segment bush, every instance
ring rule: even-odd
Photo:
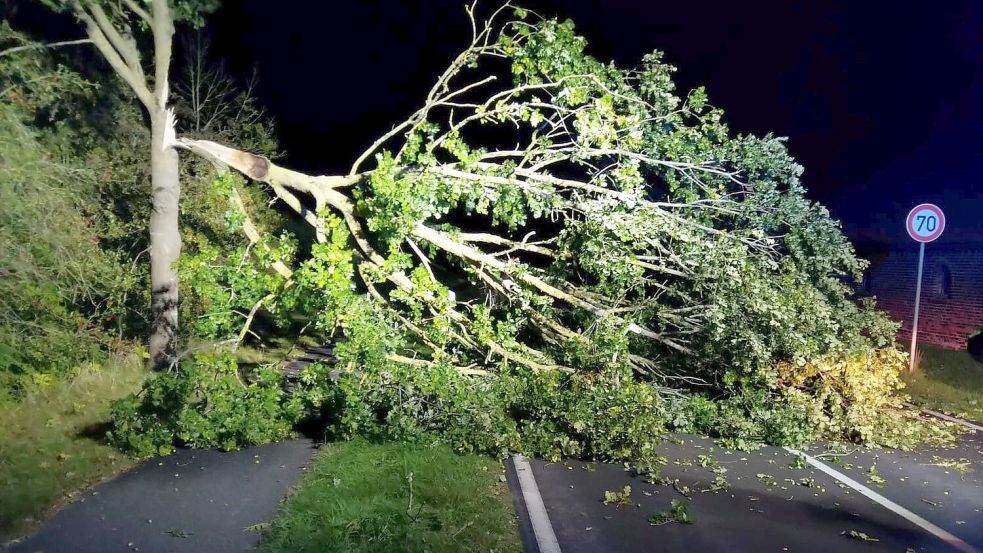
[[[280,374],[271,366],[262,366],[251,375],[251,382],[243,383],[234,357],[228,352],[197,355],[192,362],[183,363],[177,372],[159,374],[148,380],[140,393],[114,403],[112,410],[111,442],[126,453],[140,457],[170,453],[175,446],[182,445],[198,448],[217,448],[228,450],[280,440],[289,436],[301,413],[301,405],[284,391]]]
[[[725,446],[748,450],[763,444],[789,446],[800,446],[817,439],[845,440],[860,444],[877,445],[906,449],[923,442],[942,444],[952,442],[954,430],[941,422],[921,419],[915,412],[903,408],[905,396],[900,393],[904,386],[901,375],[906,366],[906,356],[894,347],[886,347],[845,356],[841,359],[829,357],[807,362],[779,362],[772,374],[762,374],[769,384],[746,385],[729,395],[714,400],[702,395],[695,395],[675,403],[671,420],[673,430],[700,432],[720,439]]]
[[[515,452],[555,459],[571,456],[630,462],[641,471],[654,471],[662,461],[655,451],[665,430],[665,403],[653,387],[630,378],[630,374],[567,374],[556,371],[536,372],[525,369],[509,369],[500,374],[469,376],[446,364],[437,364],[428,369],[385,363],[341,376],[337,382],[331,380],[328,367],[313,363],[301,373],[298,385],[289,394],[282,388],[282,378],[272,367],[261,367],[248,385],[240,382],[234,357],[227,353],[199,355],[173,373],[162,373],[149,380],[139,394],[113,404],[111,442],[133,456],[166,454],[179,445],[230,450],[274,441],[290,435],[292,426],[305,413],[323,410],[331,433],[344,439],[359,436],[415,442],[444,442],[460,453],[481,453],[502,456]]]

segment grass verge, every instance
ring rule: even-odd
[[[954,414],[976,421],[983,421],[983,366],[964,351],[955,351],[921,346],[922,356],[916,372],[906,378],[907,386],[906,391],[917,405]]]
[[[456,455],[449,448],[354,441],[326,445],[318,453],[310,469],[265,533],[262,550],[268,552],[366,553],[433,552],[521,552],[521,546],[508,488],[501,478],[503,472],[500,462],[487,457]]]
[[[75,378],[50,384],[41,389],[29,391],[21,400],[0,403],[0,543],[21,535],[31,529],[55,503],[72,496],[85,487],[131,466],[132,461],[106,443],[104,435],[111,401],[138,390],[147,374],[142,362],[134,356],[115,358],[111,367],[83,366]]]

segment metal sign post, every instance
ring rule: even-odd
[[[906,228],[910,237],[920,243],[913,317],[912,336],[910,349],[909,372],[914,372],[915,355],[917,344],[918,321],[925,248],[925,244],[933,241],[940,237],[945,227],[945,217],[941,209],[932,204],[920,204],[910,211],[906,220]]]
[[[920,302],[921,285],[922,281],[925,246],[925,242],[921,242],[919,248],[919,256],[917,274],[917,279],[914,308],[913,322],[910,352],[909,372],[914,372],[915,356],[917,342],[918,322]]]

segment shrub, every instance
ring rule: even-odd
[[[329,366],[314,364],[306,368],[290,394],[284,390],[281,376],[270,366],[261,367],[243,384],[235,360],[229,353],[198,355],[177,372],[160,374],[147,382],[140,394],[114,404],[112,442],[125,451],[138,456],[168,453],[176,445],[232,449],[284,439],[304,413],[323,412],[329,433],[344,439],[362,436],[378,439],[447,444],[460,453],[480,453],[502,456],[515,452],[556,460],[566,456],[624,462],[643,472],[656,472],[663,461],[656,450],[666,430],[698,432],[718,438],[727,448],[750,449],[762,444],[799,446],[818,438],[845,439],[858,443],[907,448],[921,442],[945,443],[954,434],[945,426],[902,409],[901,376],[905,355],[891,347],[836,360],[777,364],[771,389],[749,384],[724,397],[677,394],[670,395],[617,369],[573,374],[508,367],[499,372],[472,376],[443,361],[424,368],[377,359],[332,381]]]
[[[111,442],[125,452],[138,457],[169,453],[177,445],[228,450],[280,440],[291,435],[293,426],[301,414],[301,405],[284,391],[280,374],[271,366],[261,366],[252,375],[249,383],[242,382],[237,363],[230,352],[197,355],[192,362],[183,363],[178,371],[159,374],[148,380],[140,393],[114,403],[112,410]]]
[[[921,442],[941,444],[951,442],[955,429],[939,422],[921,419],[915,412],[903,408],[905,396],[900,393],[904,386],[901,375],[907,365],[904,353],[891,346],[852,354],[841,358],[827,357],[812,361],[777,363],[773,374],[762,374],[769,384],[744,385],[729,395],[711,399],[703,395],[694,395],[674,403],[670,426],[675,430],[698,432],[719,438],[724,445],[740,449],[751,449],[762,444],[796,446],[818,439],[847,440],[855,443],[908,449]]]

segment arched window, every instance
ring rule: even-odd
[[[935,281],[935,295],[940,298],[946,299],[950,299],[952,295],[952,276],[949,268],[945,263],[938,265],[936,270]]]

